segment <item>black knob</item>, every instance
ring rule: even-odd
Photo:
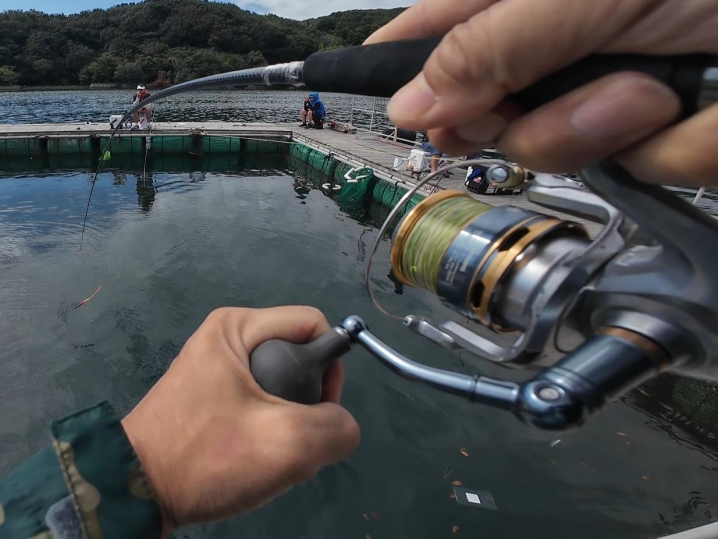
[[[255,379],[263,390],[271,394],[287,400],[303,404],[315,404],[321,401],[322,383],[325,370],[351,348],[352,340],[347,332],[339,327],[329,331],[314,341],[304,344],[297,344],[277,339],[264,342],[253,351],[250,357],[250,369]]]

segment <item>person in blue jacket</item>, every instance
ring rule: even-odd
[[[311,92],[304,102],[304,107],[301,113],[302,122],[299,127],[313,127],[321,129],[323,125],[323,121],[326,111],[324,104],[321,101],[317,92]]]

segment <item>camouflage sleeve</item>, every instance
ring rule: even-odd
[[[0,483],[0,539],[152,539],[160,537],[162,525],[161,512],[146,480],[137,457],[117,417],[109,404],[104,402],[51,424],[52,444],[36,454],[9,473]]]

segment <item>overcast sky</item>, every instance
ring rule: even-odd
[[[329,14],[333,12],[354,9],[385,8],[402,7],[412,5],[417,0],[231,0],[241,8],[260,13],[272,13],[285,17],[297,19],[305,19]],[[121,3],[126,3],[132,0],[69,0],[65,1],[53,0],[0,0],[0,10],[20,9],[24,10],[33,9],[49,13],[75,13],[85,10],[97,8],[106,8]]]

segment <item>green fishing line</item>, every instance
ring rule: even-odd
[[[435,293],[442,260],[447,250],[460,232],[472,221],[478,216],[493,207],[468,197],[460,196],[440,201],[422,215],[409,232],[404,243],[401,259],[401,269],[406,277],[417,286]]]

